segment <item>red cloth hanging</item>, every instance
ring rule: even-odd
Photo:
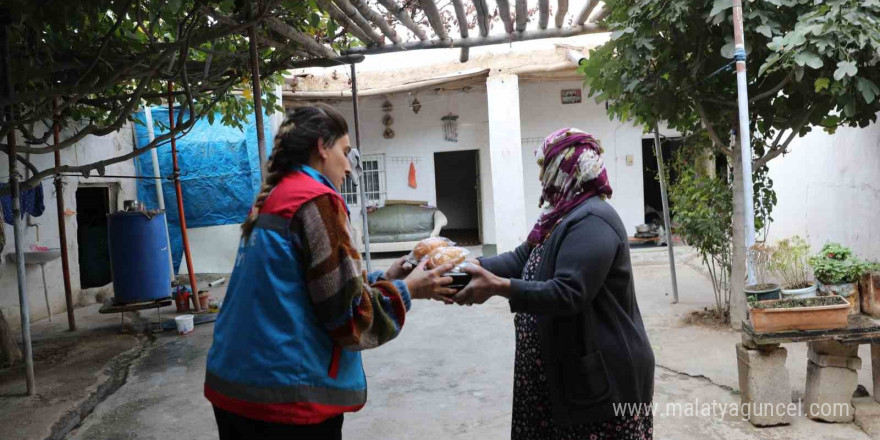
[[[416,173],[414,162],[411,161],[408,178],[408,185],[412,188],[417,188]]]

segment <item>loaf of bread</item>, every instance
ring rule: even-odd
[[[422,240],[417,244],[413,250],[413,256],[416,262],[420,261],[431,254],[434,250],[450,246],[449,240],[442,237],[431,237]]]
[[[451,246],[449,247],[443,247],[435,249],[429,254],[427,268],[432,269],[448,263],[456,266],[464,262],[469,252],[467,249],[461,247]]]

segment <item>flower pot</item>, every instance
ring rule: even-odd
[[[859,284],[859,293],[861,304],[861,312],[869,315],[873,317],[880,317],[880,273],[866,273],[861,278]]]
[[[851,308],[844,298],[840,298],[839,304],[808,307],[774,308],[757,308],[749,306],[750,321],[754,330],[758,332],[774,332],[804,330],[824,330],[842,328],[847,327],[847,317]],[[787,301],[796,301],[791,299],[764,301],[757,302],[765,305]]]
[[[199,300],[200,307],[203,311],[208,309],[208,307],[210,296],[208,292],[206,291],[200,291],[198,296]]]
[[[814,283],[809,286],[810,287],[799,289],[781,289],[782,298],[800,298],[815,297],[817,296],[818,286]]]
[[[846,299],[851,304],[851,314],[860,314],[860,308],[859,289],[857,283],[831,284],[827,285],[820,282],[819,285],[819,293],[826,296],[833,295],[837,295]]]
[[[744,288],[744,292],[747,297],[754,296],[760,301],[780,299],[781,297],[781,288],[776,284],[771,284],[764,284],[747,286]]]

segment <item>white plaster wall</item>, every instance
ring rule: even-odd
[[[479,87],[468,92],[436,93],[421,93],[416,96],[423,107],[417,115],[409,106],[414,96],[406,94],[393,95],[388,98],[395,108],[391,113],[394,120],[392,127],[396,134],[394,139],[385,139],[382,135],[384,128],[381,121],[385,113],[380,109],[385,97],[363,98],[359,103],[361,143],[364,155],[383,154],[385,163],[385,184],[388,199],[427,201],[431,206],[436,204],[434,153],[447,151],[478,150],[481,171],[482,223],[484,243],[495,243],[490,164],[488,149],[488,114],[485,87]],[[449,113],[459,114],[458,127],[458,142],[444,141],[441,117]],[[354,122],[351,101],[345,100],[333,104],[349,121],[352,137],[354,134]],[[408,187],[409,160],[402,160],[395,164],[394,157],[415,159],[417,189]],[[353,208],[352,215],[352,224],[360,231],[362,223],[360,212]]]
[[[491,168],[488,146],[488,116],[486,88],[480,87],[467,92],[423,93],[416,95],[423,107],[417,115],[409,107],[414,95],[402,94],[388,97],[394,107],[393,111],[395,139],[382,138],[383,125],[381,105],[385,97],[362,98],[360,102],[361,141],[364,155],[385,154],[387,199],[421,200],[436,204],[433,152],[477,149],[479,153],[482,206],[482,223],[484,243],[496,244]],[[635,234],[635,226],[643,222],[644,214],[641,139],[645,136],[641,127],[608,119],[603,105],[596,104],[583,93],[584,98],[581,104],[561,105],[560,94],[562,89],[581,88],[581,82],[544,81],[520,83],[520,104],[523,168],[527,229],[537,217],[540,191],[538,172],[533,153],[537,143],[525,141],[541,139],[554,130],[567,126],[577,127],[597,135],[606,151],[605,159],[614,194],[610,202],[618,211],[630,235]],[[459,115],[459,143],[444,141],[441,118],[450,112]],[[409,162],[394,163],[393,157],[415,158],[418,188],[412,189],[407,184]],[[352,107],[349,99],[331,103],[344,114],[354,130]],[[362,223],[359,211],[353,208],[352,223],[360,231]],[[632,166],[626,163],[626,155],[632,155]]]
[[[768,237],[772,241],[798,234],[807,239],[816,253],[826,242],[835,241],[852,248],[860,256],[867,259],[880,259],[880,231],[877,224],[877,213],[880,201],[880,125],[876,123],[864,129],[842,128],[832,136],[817,129],[803,138],[793,141],[788,155],[770,161],[770,174],[779,199],[772,215],[774,219]]]
[[[643,135],[643,128],[628,122],[611,121],[606,114],[604,104],[597,104],[587,96],[587,90],[582,90],[582,103],[562,105],[561,100],[561,90],[583,88],[580,81],[563,82],[542,82],[520,83],[520,101],[522,124],[522,137],[530,142],[523,142],[524,183],[527,218],[530,227],[536,219],[539,212],[538,203],[541,191],[538,176],[539,172],[534,152],[546,136],[558,129],[566,127],[575,127],[592,134],[598,139],[605,151],[604,158],[614,196],[608,200],[618,212],[630,236],[635,234],[635,226],[644,223],[644,205],[641,142]],[[625,158],[632,155],[632,164],[628,166]]]
[[[102,137],[88,136],[76,145],[61,152],[62,165],[80,165],[125,154],[133,149],[132,127],[127,124],[118,132]],[[10,325],[16,328],[20,327],[16,268],[8,258],[8,254],[14,252],[13,227],[4,223],[3,226],[7,240],[0,263],[0,306]],[[25,228],[23,247],[26,252],[34,244],[55,248],[60,247],[55,194],[53,179],[43,181],[45,212],[39,217],[33,217],[33,223],[39,224],[39,243],[35,227]],[[64,198],[65,208],[76,213],[75,193],[80,184],[93,184],[106,183],[118,187],[117,209],[121,209],[122,201],[136,197],[135,180],[101,178],[65,177]],[[62,316],[66,307],[60,258],[45,265],[50,304],[54,318],[66,320],[66,316]],[[39,266],[26,266],[29,303],[31,320],[47,317],[47,312]],[[71,279],[74,301],[78,301],[80,291],[76,214],[65,216]],[[135,172],[132,160],[106,167],[106,174],[113,175],[134,176]],[[31,160],[39,170],[54,167],[54,154],[31,155]],[[0,180],[7,182],[9,173],[8,157],[3,153],[0,157]],[[20,173],[24,174],[24,166],[19,166]],[[62,140],[70,134],[62,133]]]

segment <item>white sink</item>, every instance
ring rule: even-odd
[[[42,264],[47,263],[60,257],[60,248],[53,248],[46,251],[28,251],[24,252],[25,260],[25,264]],[[11,263],[17,263],[16,254],[13,252],[6,255]]]

